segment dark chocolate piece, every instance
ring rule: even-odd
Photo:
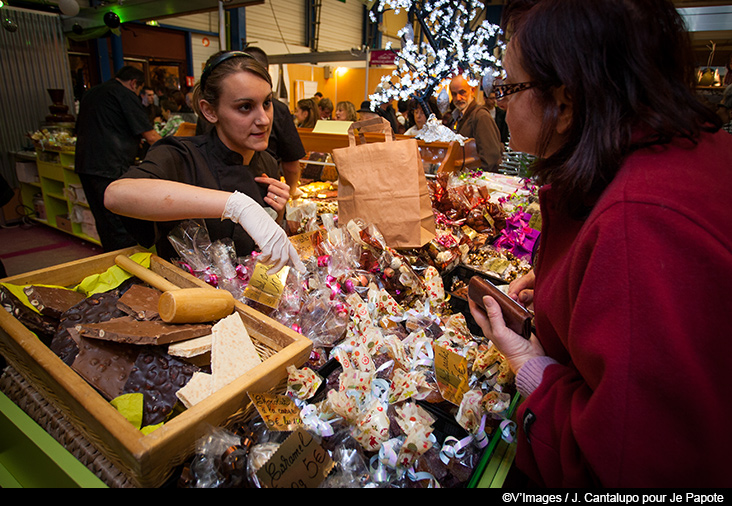
[[[58,320],[38,313],[26,305],[4,286],[0,286],[0,302],[5,310],[13,316],[29,330],[34,333],[44,342],[48,344],[56,332],[58,324]]]
[[[190,380],[194,372],[200,370],[196,366],[171,356],[153,347],[143,347],[131,371],[123,393],[143,393],[143,426],[152,425],[164,422],[175,406],[178,401],[175,393]]]
[[[101,322],[125,315],[117,309],[116,304],[119,299],[119,293],[116,289],[108,292],[91,295],[62,314],[58,327],[50,346],[52,351],[64,361],[67,365],[71,366],[78,352],[78,346],[68,333],[67,329],[84,323]]]
[[[140,320],[154,320],[159,318],[158,307],[160,297],[163,293],[157,289],[138,284],[129,288],[120,298],[116,306],[126,314]]]
[[[97,339],[140,345],[159,345],[168,344],[211,334],[211,325],[205,324],[170,324],[160,321],[141,321],[128,316],[124,316],[109,320],[105,322],[82,324],[76,326],[80,336]]]
[[[79,342],[78,352],[72,364],[72,368],[107,399],[111,400],[122,394],[131,372],[142,349],[137,347],[99,340],[80,338]]]
[[[24,288],[24,291],[30,303],[39,310],[41,314],[57,319],[60,319],[63,313],[86,298],[84,294],[64,288],[48,287],[35,285],[31,285]]]

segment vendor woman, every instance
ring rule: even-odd
[[[233,239],[238,257],[248,255],[257,247],[263,252],[260,261],[271,264],[273,272],[288,264],[305,270],[296,252],[280,224],[290,192],[289,186],[278,179],[277,161],[266,152],[273,118],[272,87],[269,72],[250,56],[242,52],[219,52],[210,58],[194,91],[194,104],[198,113],[215,126],[206,134],[195,137],[168,137],[155,144],[141,164],[131,169],[109,186],[105,194],[105,204],[108,209],[122,216],[155,222],[155,242],[160,257],[171,258],[176,255],[168,239],[168,233],[184,219],[205,219],[211,241],[226,238]],[[148,246],[138,230],[141,244]]]

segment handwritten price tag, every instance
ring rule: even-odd
[[[335,464],[329,455],[308,432],[300,428],[291,434],[282,444],[274,454],[256,473],[260,483],[266,488],[317,488],[332,470]]]
[[[316,254],[316,246],[323,241],[323,235],[324,231],[321,229],[312,231],[290,237],[291,242],[297,251],[301,259],[306,260]]]
[[[275,309],[278,307],[280,299],[282,295],[289,270],[289,266],[285,266],[278,272],[272,275],[268,274],[269,267],[258,262],[255,267],[247,287],[244,292],[244,296],[254,301]]]
[[[278,395],[262,393],[256,394],[248,393],[249,396],[258,412],[269,429],[277,431],[291,431],[301,426],[300,411],[291,398],[285,395]]]
[[[463,396],[469,389],[469,383],[467,358],[460,355],[446,348],[435,345],[435,354],[434,365],[436,378],[440,392],[445,399],[456,405],[460,405]]]

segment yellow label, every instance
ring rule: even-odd
[[[469,389],[468,380],[469,382],[467,358],[439,345],[435,345],[435,354],[434,365],[436,378],[440,392],[446,400],[456,405],[460,405],[463,396]]]
[[[303,424],[300,416],[300,410],[291,398],[285,395],[278,395],[263,393],[259,393],[255,394],[249,393],[249,396],[258,412],[269,429],[276,431],[292,431]]]
[[[272,275],[268,274],[269,267],[258,262],[255,267],[247,287],[244,292],[244,296],[254,301],[275,309],[278,307],[280,299],[282,295],[289,270],[289,266],[285,266],[278,272]]]
[[[290,240],[302,260],[306,260],[315,255],[315,247],[316,241],[320,241],[323,230],[319,229],[313,231],[307,232],[290,237]]]

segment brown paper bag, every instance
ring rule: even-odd
[[[396,140],[389,122],[381,117],[351,124],[349,131],[349,147],[334,149],[332,155],[339,174],[338,193],[338,221],[343,227],[352,219],[359,218],[376,226],[383,236],[388,246],[394,248],[420,248],[435,237],[435,224],[431,201],[418,145],[417,139]],[[363,131],[382,131],[386,133],[384,142],[366,142]],[[359,131],[360,143],[356,144],[355,131]]]

